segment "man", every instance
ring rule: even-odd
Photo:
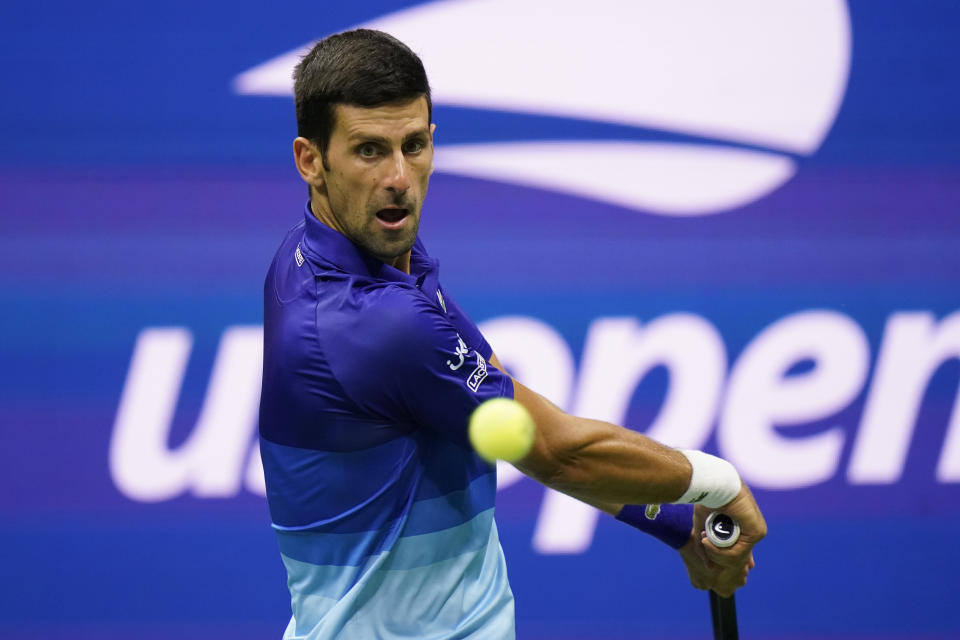
[[[260,418],[261,447],[271,516],[288,576],[293,613],[284,638],[513,638],[514,605],[494,520],[495,468],[476,456],[466,439],[468,416],[479,403],[494,397],[514,398],[530,411],[538,428],[534,448],[517,466],[528,475],[651,532],[679,548],[694,586],[728,594],[743,583],[752,564],[751,547],[765,535],[765,523],[749,492],[729,463],[702,453],[675,451],[615,425],[569,416],[506,374],[481,333],[438,282],[438,268],[416,236],[433,165],[430,89],[421,61],[404,44],[381,32],[357,30],[323,39],[296,67],[295,83],[298,135],[293,144],[296,167],[310,190],[303,221],[290,231],[276,255],[265,282],[265,356]],[[743,533],[739,544],[721,551],[700,538],[707,507],[725,510],[740,521]],[[666,515],[652,521],[642,515],[642,503],[699,502],[698,507],[665,505]]]

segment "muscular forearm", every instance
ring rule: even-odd
[[[726,597],[745,582],[747,572],[754,567],[752,547],[767,534],[766,523],[749,489],[729,463],[698,451],[678,451],[662,445],[640,434],[603,422],[570,416],[539,395],[514,380],[514,398],[530,412],[537,428],[534,445],[530,453],[517,464],[520,469],[538,481],[613,515],[619,515],[624,505],[657,504],[676,502],[696,502],[689,540],[670,541],[673,546],[679,544],[694,586],[713,589]],[[740,538],[731,548],[719,549],[696,533],[704,531],[706,515],[715,508],[733,517],[741,526]],[[631,511],[623,521],[636,525],[631,519],[637,515]],[[499,364],[495,357],[490,359],[497,368]]]
[[[691,475],[691,466],[682,454],[635,432],[608,423],[568,415],[534,392],[515,381],[515,399],[527,408],[538,426],[536,439],[531,453],[517,465],[522,471],[544,484],[613,514],[617,513],[624,504],[663,503],[677,500],[688,487]]]

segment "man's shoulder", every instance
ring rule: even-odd
[[[445,318],[415,286],[402,283],[387,283],[380,282],[353,286],[349,293],[340,290],[337,296],[320,296],[316,317],[316,338],[319,346],[337,377],[348,389],[386,383],[382,377],[413,375],[424,366],[442,365],[456,350],[458,343],[456,332]]]
[[[304,235],[305,225],[305,221],[301,219],[287,230],[275,254],[274,259],[289,255],[300,242]]]
[[[305,259],[301,247],[304,225],[302,220],[288,230],[273,257],[265,279],[265,294],[273,294],[278,302],[282,305],[297,297],[313,279],[313,271]]]
[[[318,280],[318,324],[323,325],[330,324],[354,334],[360,332],[368,342],[380,343],[401,341],[412,346],[429,336],[438,318],[439,312],[416,286],[407,283],[374,281],[365,280],[361,278],[331,274]]]

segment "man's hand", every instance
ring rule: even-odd
[[[722,566],[731,568],[746,565],[754,545],[764,538],[767,532],[767,525],[747,485],[742,482],[739,494],[725,506],[714,510],[698,505],[694,508],[694,532],[704,532],[706,518],[713,510],[729,515],[739,523],[741,531],[739,539],[733,546],[723,549],[714,546],[704,537],[701,542],[708,559]]]
[[[751,554],[746,565],[739,567],[725,568],[709,560],[702,545],[703,534],[691,535],[691,540],[678,551],[686,567],[691,584],[697,589],[706,590],[712,590],[725,597],[729,597],[737,589],[745,585],[749,571],[754,567],[754,562]]]
[[[747,574],[755,565],[751,548],[767,534],[766,523],[747,485],[743,483],[740,493],[729,503],[716,511],[727,514],[736,519],[741,528],[740,537],[736,544],[724,550],[711,544],[704,533],[706,517],[711,513],[711,509],[698,505],[694,508],[694,526],[690,541],[679,551],[685,564],[692,584],[695,588],[714,591],[727,598],[738,588],[746,583]]]

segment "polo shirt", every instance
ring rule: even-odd
[[[438,264],[417,240],[411,255],[411,274],[406,274],[366,254],[343,235],[315,219],[307,205],[303,221],[288,232],[267,273],[264,292],[264,361],[259,425],[260,443],[270,515],[288,577],[292,614],[284,639],[354,638],[511,638],[515,636],[513,598],[494,519],[496,468],[477,456],[467,441],[467,422],[473,409],[488,398],[513,396],[512,379],[488,363],[492,350],[474,324],[440,285]]]

